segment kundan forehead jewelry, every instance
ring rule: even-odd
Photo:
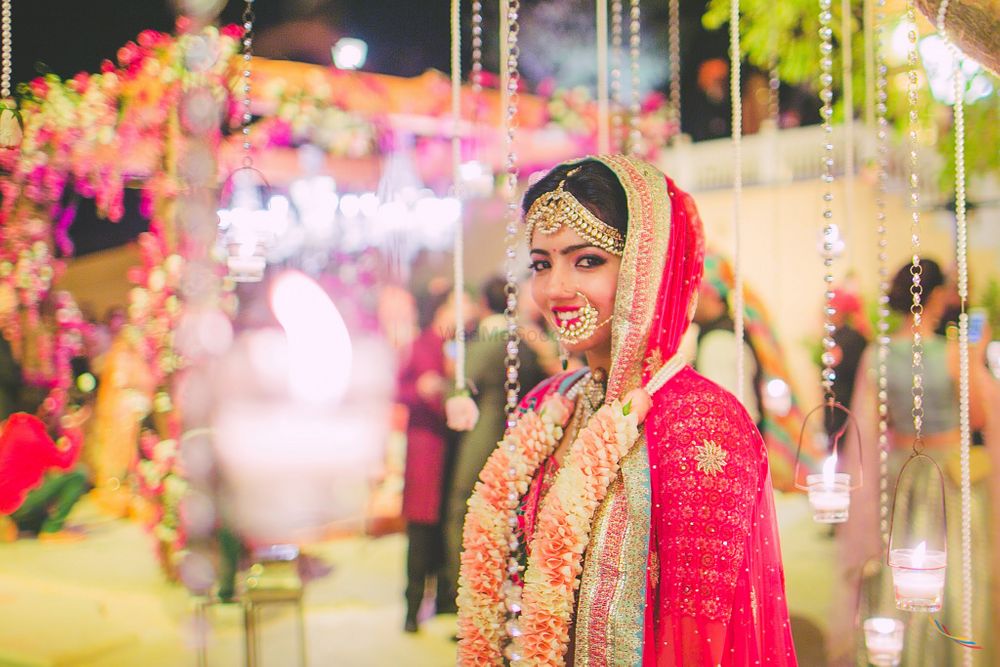
[[[618,230],[601,220],[588,209],[571,193],[564,189],[565,179],[562,179],[556,189],[538,197],[530,208],[526,216],[526,234],[529,244],[535,230],[547,235],[555,234],[563,226],[569,227],[591,244],[611,254],[622,257],[625,246],[624,237]],[[579,167],[567,173],[567,178],[578,172]]]
[[[570,322],[557,319],[556,325],[558,330],[558,336],[563,344],[575,345],[588,339],[601,327],[610,322],[610,317],[602,322],[598,323],[598,311],[581,291],[575,293],[583,298],[584,304],[579,312],[579,316]]]

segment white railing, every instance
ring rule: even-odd
[[[745,186],[772,185],[819,178],[822,173],[821,159],[824,136],[822,127],[818,125],[777,130],[765,126],[758,134],[744,136],[742,142],[743,168],[743,182]],[[682,188],[692,192],[732,188],[735,167],[731,139],[725,138],[693,143],[682,137],[675,145],[662,151],[657,161],[659,167],[674,178]],[[875,156],[875,134],[862,124],[856,124],[854,131],[854,156],[855,174]],[[921,180],[927,187],[934,188],[943,161],[933,149],[927,147],[921,155]],[[841,175],[845,170],[845,134],[843,126],[835,126],[833,130],[835,173]],[[902,164],[899,148],[890,147],[889,172],[894,181],[899,177],[897,166]]]

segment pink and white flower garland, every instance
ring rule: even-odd
[[[489,459],[469,505],[464,534],[459,597],[459,665],[503,665],[505,641],[512,635],[515,641],[505,656],[515,665],[561,665],[568,645],[574,598],[582,570],[583,554],[588,542],[592,519],[618,472],[620,461],[638,439],[638,416],[616,401],[599,409],[572,444],[567,457],[541,509],[525,573],[523,592],[518,596],[508,575],[517,575],[517,562],[507,560],[518,545],[514,533],[516,507],[541,463],[555,450],[571,406],[565,398],[555,395],[544,403],[540,412],[525,412]],[[523,608],[521,618],[504,625],[508,607],[515,612]]]

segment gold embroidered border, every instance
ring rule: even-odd
[[[607,393],[608,401],[618,398],[631,389],[640,386],[642,370],[641,363],[665,262],[670,236],[671,205],[665,179],[660,172],[643,162],[622,155],[609,155],[596,158],[611,169],[619,179],[626,193],[629,213],[629,221],[625,248],[619,273],[612,329],[612,364]]]
[[[644,435],[623,459],[620,473],[595,516],[594,535],[584,565],[575,633],[576,643],[575,664],[592,666],[640,664],[642,659],[642,628],[645,618],[646,584],[646,568],[649,548],[650,500],[647,451]]]

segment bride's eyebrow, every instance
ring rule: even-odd
[[[570,245],[556,252],[561,255],[565,256],[586,248],[598,248],[594,245],[589,243]],[[532,248],[529,253],[535,254],[539,254],[547,256],[550,256],[550,252],[546,250],[536,248]]]

